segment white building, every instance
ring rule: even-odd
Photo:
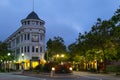
[[[9,48],[13,51],[14,51],[16,60],[16,68],[19,69],[22,67],[20,66],[23,61],[24,61],[24,69],[28,69],[33,68],[39,64],[41,60],[44,60],[45,48],[45,28],[44,26],[45,22],[39,18],[37,14],[33,11],[24,19],[22,20],[21,21],[22,26],[10,36],[4,41],[7,42],[9,44]],[[22,55],[23,54],[25,55]]]

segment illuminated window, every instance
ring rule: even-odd
[[[36,52],[38,52],[38,46],[34,47],[36,48]]]

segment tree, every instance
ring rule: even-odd
[[[0,42],[0,60],[6,61],[7,60],[14,60],[14,55],[11,50],[8,49],[8,47],[7,43],[4,43]],[[11,53],[9,57],[8,54],[8,53]]]
[[[11,61],[14,60],[14,56],[11,50],[8,49],[8,47],[7,43],[0,42],[0,67],[1,65],[0,69],[4,69],[6,68],[3,66],[7,65],[3,62]],[[5,65],[2,65],[3,64]],[[2,68],[2,67],[3,67],[4,68]]]
[[[48,40],[47,45],[47,49],[49,56],[49,57],[53,57],[53,55],[60,54],[65,54],[67,50],[66,51],[66,46],[65,46],[63,38],[62,38],[58,36],[59,37],[54,37],[53,40],[51,39]]]
[[[115,59],[118,60],[120,59],[120,8],[116,10],[114,14],[111,18],[111,20],[114,24],[115,26],[111,32],[111,35],[113,39],[112,42],[116,45],[115,48],[116,46],[117,55]]]

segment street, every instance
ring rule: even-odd
[[[55,75],[53,78],[49,77],[45,77],[44,75],[42,76],[34,76],[34,74],[31,74],[35,77],[31,77],[29,74],[29,76],[25,76],[20,74],[18,75],[19,74],[7,73],[0,73],[0,80],[120,80],[120,77],[112,76],[113,75],[108,75],[94,74],[90,74],[86,72],[75,72],[71,75],[65,74],[61,75],[63,76],[59,75]]]
[[[19,75],[14,75],[7,73],[0,73],[0,80],[45,80],[47,79],[39,78],[32,77]]]

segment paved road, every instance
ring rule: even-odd
[[[0,80],[45,80],[47,79],[39,78],[31,77],[19,75],[14,75],[7,73],[0,73]]]
[[[52,78],[47,77],[43,76],[38,77],[38,76],[34,77],[19,75],[15,75],[17,74],[13,75],[12,73],[0,73],[0,80],[120,80],[120,77],[116,77],[111,75],[112,76],[108,75],[94,74],[87,73],[83,72],[74,72],[73,75],[66,75],[66,73],[63,77],[61,76],[62,77],[56,76],[55,76]]]

